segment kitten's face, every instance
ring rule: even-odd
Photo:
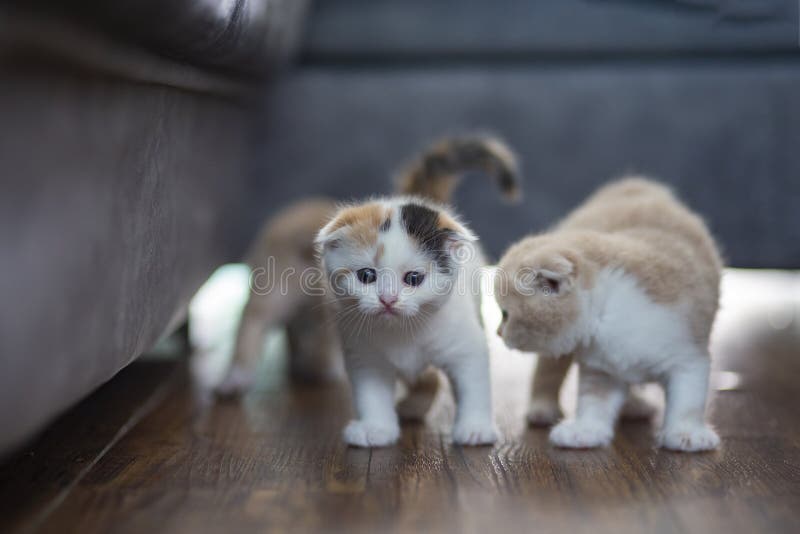
[[[405,199],[395,199],[367,203],[343,209],[321,231],[317,240],[321,247],[323,266],[329,277],[331,290],[341,304],[342,315],[354,314],[401,324],[404,320],[414,323],[440,307],[450,294],[455,284],[458,267],[454,254],[474,238],[471,233],[441,208],[421,201]]]
[[[546,352],[556,356],[574,351],[575,340],[566,334],[579,318],[580,310],[577,263],[573,253],[546,247],[540,249],[535,241],[521,243],[512,248],[501,260],[495,282],[495,295],[502,312],[502,321],[497,331],[508,347],[531,352]]]

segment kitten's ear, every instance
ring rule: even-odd
[[[540,266],[536,271],[534,282],[536,289],[547,295],[562,295],[568,293],[573,288],[577,272],[575,259],[566,254],[559,254],[548,258],[542,262]]]
[[[440,230],[444,230],[448,232],[450,241],[466,243],[473,242],[478,240],[477,236],[466,226],[448,213],[443,211],[439,213],[437,225]]]
[[[453,219],[449,219],[443,227],[448,231],[446,240],[447,248],[451,256],[460,263],[464,263],[474,258],[477,252],[475,243],[479,238],[467,227]]]
[[[315,245],[320,252],[336,248],[340,245],[340,241],[343,234],[344,228],[335,226],[336,220],[332,220],[323,227],[317,234],[314,241]]]

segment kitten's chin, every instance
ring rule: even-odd
[[[406,320],[413,319],[415,314],[407,310],[397,309],[388,310],[383,308],[381,309],[372,310],[368,315],[378,320],[388,324],[395,323],[400,323]]]
[[[527,340],[510,339],[503,337],[502,339],[504,343],[508,348],[519,351],[524,352],[538,352],[542,349],[538,345]]]

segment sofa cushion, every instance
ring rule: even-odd
[[[105,0],[87,0],[77,3],[54,0],[13,0],[9,3],[21,12],[70,21],[77,25],[106,35],[118,42],[123,41],[140,46],[165,57],[197,66],[209,67],[240,75],[263,75],[276,63],[281,61],[294,46],[307,5],[306,0]]]
[[[476,56],[545,57],[562,58],[571,56],[596,57],[624,54],[641,55],[796,51],[798,42],[798,3],[794,0],[564,0],[545,2],[518,0],[440,0],[434,1],[360,0],[317,1],[310,21],[306,54],[315,58],[352,56],[371,58],[390,56],[399,58],[445,56],[468,58]]]

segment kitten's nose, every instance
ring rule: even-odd
[[[387,308],[391,308],[398,300],[398,295],[380,295],[379,298],[380,302]]]

